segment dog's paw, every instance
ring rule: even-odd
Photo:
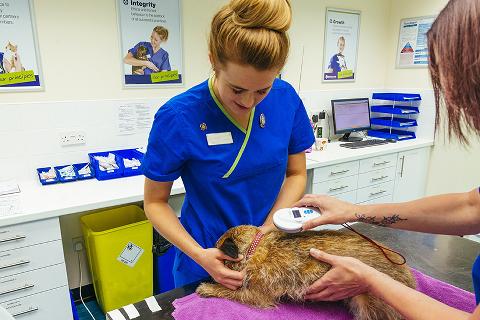
[[[203,283],[199,285],[196,290],[197,294],[198,294],[203,297],[217,297],[219,296],[218,291],[218,285],[210,283]]]

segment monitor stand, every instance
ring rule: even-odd
[[[349,133],[346,133],[338,140],[344,142],[350,142],[361,141],[364,139],[360,137],[350,137],[351,132],[347,132]]]

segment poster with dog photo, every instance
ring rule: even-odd
[[[32,3],[28,0],[0,0],[0,91],[33,90],[42,90],[42,84],[35,26]]]
[[[134,0],[117,0],[117,7],[121,44],[122,74],[124,86],[131,88],[139,87],[143,88],[170,85],[181,85],[183,81],[183,62],[182,45],[180,0],[150,0],[146,1]]]

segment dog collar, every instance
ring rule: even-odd
[[[258,231],[255,236],[247,251],[246,255],[246,259],[249,259],[254,253],[258,245],[264,234],[260,231]]]

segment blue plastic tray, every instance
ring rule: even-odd
[[[57,176],[60,182],[70,182],[75,181],[77,180],[77,176],[74,168],[72,168],[75,175],[73,176],[62,176],[60,172],[60,170],[66,167],[71,166],[69,165],[63,165],[61,166],[56,166],[55,169]]]
[[[398,118],[384,117],[381,117],[377,118],[371,118],[371,124],[384,126],[400,128],[409,127],[413,127],[417,126],[417,121],[414,119]]]
[[[376,137],[386,139],[394,139],[400,141],[400,140],[404,140],[415,139],[416,137],[415,133],[413,132],[400,130],[380,129],[376,129],[372,130],[368,130],[367,134],[372,137]]]
[[[117,178],[121,177],[123,173],[123,161],[119,156],[112,152],[98,152],[96,153],[89,153],[90,163],[95,173],[95,177],[99,180],[105,180]],[[98,160],[95,159],[95,156],[100,156],[107,157],[109,153],[113,153],[115,156],[115,161],[119,169],[101,170],[100,168]]]
[[[135,149],[126,149],[122,150],[113,151],[111,152],[115,154],[121,158],[123,169],[123,176],[128,176],[141,175],[142,173],[142,166],[128,167],[126,167],[124,163],[124,159],[136,159],[142,162],[144,155],[144,154]]]
[[[383,105],[372,105],[371,108],[371,112],[375,112],[393,114],[400,114],[404,115],[413,114],[417,114],[419,113],[419,109],[418,107],[408,106],[403,106]]]
[[[89,179],[94,177],[94,171],[92,167],[89,163],[76,163],[78,164],[73,164],[75,171],[79,180]],[[89,165],[90,173],[81,174],[79,171],[85,167],[85,166]]]
[[[55,177],[50,179],[42,179],[41,177],[41,173],[46,172],[47,172],[54,167],[45,167],[41,168],[37,168],[37,172],[39,180],[40,181],[42,185],[46,185],[58,183],[59,181],[57,172],[56,172],[54,168],[55,173]]]
[[[385,100],[396,101],[417,101],[421,100],[421,98],[420,94],[402,93],[373,93],[372,98],[373,99]]]

